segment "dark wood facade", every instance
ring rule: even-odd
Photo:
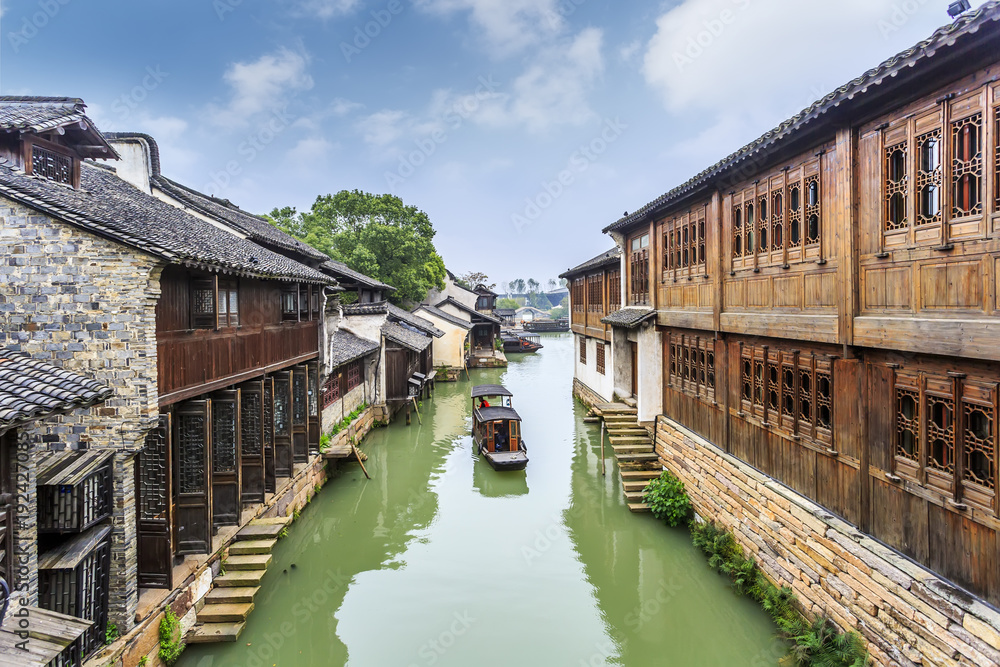
[[[607,264],[575,273],[571,271],[563,274],[569,282],[571,308],[570,319],[571,329],[574,333],[587,337],[591,337],[607,342],[611,342],[611,327],[601,322],[603,318],[621,308],[621,270],[619,262],[616,258],[613,264]]]
[[[627,304],[654,306],[663,348],[663,413],[853,523],[859,528],[995,605],[1000,604],[1000,508],[997,495],[1000,438],[1000,290],[1000,88],[998,64],[932,89],[899,107],[883,107],[852,123],[831,127],[808,146],[777,147],[735,178],[706,187],[623,228]],[[586,276],[573,281],[573,329],[592,336]]]

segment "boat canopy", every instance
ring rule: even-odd
[[[518,414],[513,408],[505,407],[492,407],[477,408],[476,413],[479,422],[486,422],[504,420],[522,421]]]
[[[473,387],[471,397],[474,398],[494,396],[500,396],[513,397],[513,394],[501,385],[493,384],[487,384],[485,385],[478,385]]]

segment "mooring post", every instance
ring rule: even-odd
[[[405,422],[408,427],[411,423],[410,404],[409,402],[408,402],[406,403],[405,418]]]
[[[413,407],[418,419],[418,423],[422,426],[422,420],[420,416],[419,409],[417,403],[416,397],[411,397],[411,399],[413,403]]]
[[[604,445],[605,423],[602,417],[601,426],[601,466],[602,476],[606,476],[605,452]]]

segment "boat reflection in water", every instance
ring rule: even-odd
[[[473,471],[473,487],[480,496],[486,498],[510,498],[527,495],[528,491],[527,474],[523,471],[516,471],[500,474],[477,461],[472,467]]]

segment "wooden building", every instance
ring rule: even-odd
[[[78,665],[104,643],[110,600],[110,534],[112,491],[110,451],[36,452],[31,437],[54,417],[100,405],[113,396],[111,387],[22,354],[0,348],[0,608],[7,611],[6,622],[0,617],[0,662],[5,665],[44,665],[52,661],[65,665]],[[40,557],[25,560],[23,548],[15,551],[15,531],[21,540],[35,539]],[[28,473],[37,478],[41,500],[25,495],[24,488]],[[42,594],[36,602],[30,598],[31,581],[41,582]]]
[[[134,624],[140,588],[172,588],[173,567],[185,556],[212,553],[219,529],[243,523],[245,507],[263,502],[318,452],[320,433],[320,369],[326,292],[338,290],[335,279],[317,269],[326,258],[226,201],[211,198],[162,178],[155,141],[144,135],[112,135],[113,147],[84,115],[82,101],[69,98],[0,98],[0,137],[8,161],[0,167],[0,217],[19,239],[0,243],[4,255],[32,255],[34,262],[11,262],[0,269],[6,276],[4,321],[0,341],[39,359],[60,359],[67,367],[87,372],[114,388],[117,395],[89,419],[55,424],[38,442],[61,444],[69,450],[112,450],[113,489],[110,573],[112,596],[109,618],[123,631]],[[121,157],[120,170],[83,160],[89,157]],[[46,593],[36,581],[28,592],[32,602]],[[61,557],[51,560],[55,572],[71,562]],[[29,491],[42,498],[42,487]]]
[[[578,336],[603,333],[599,321],[611,325],[616,366],[614,391],[638,399],[640,421],[689,430],[936,574],[992,606],[1000,606],[1000,499],[997,492],[1000,407],[1000,119],[1000,3],[989,2],[825,97],[749,145],[606,228],[621,249],[622,309],[599,320],[590,314],[590,271],[574,272],[572,294],[573,327]],[[902,655],[870,619],[858,628],[886,655]]]
[[[574,339],[574,375],[578,392],[590,394],[592,402],[612,402],[615,393],[613,379],[614,361],[611,326],[603,321],[607,316],[621,309],[621,251],[615,247],[567,271],[560,276],[568,281],[571,297],[570,324]]]

